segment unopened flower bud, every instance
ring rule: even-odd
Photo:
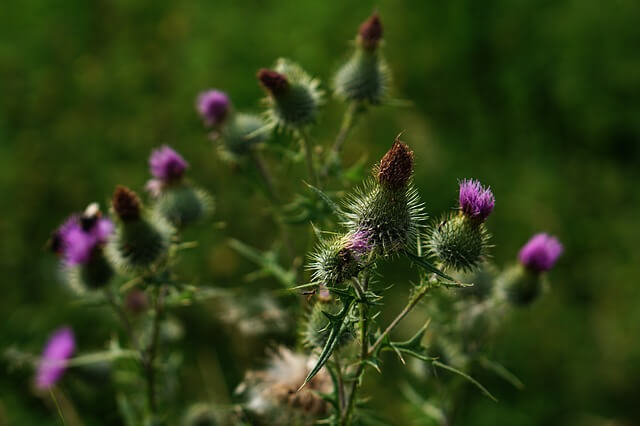
[[[219,135],[221,153],[224,159],[231,161],[238,161],[240,157],[247,154],[251,148],[267,139],[268,135],[268,130],[263,119],[255,115],[240,113],[235,113],[222,128]]]
[[[412,175],[414,162],[413,157],[413,153],[406,144],[398,139],[396,139],[391,147],[381,160],[378,168],[377,179],[382,187],[389,190],[396,191],[405,189]]]
[[[269,124],[274,126],[295,129],[308,125],[314,121],[319,107],[322,102],[323,93],[319,89],[319,81],[311,77],[298,65],[288,60],[280,58],[273,70],[261,69],[258,73],[258,79],[268,93],[266,102],[269,107],[267,112]]]
[[[338,285],[347,280],[356,276],[365,267],[366,257],[372,249],[367,232],[361,231],[333,238],[327,241],[321,241],[317,249],[311,257],[312,263],[308,266],[313,272],[312,274],[314,281],[330,287]]]
[[[137,194],[129,188],[119,185],[118,185],[114,193],[112,200],[113,209],[120,219],[126,222],[139,220],[141,214],[142,204]]]
[[[263,68],[258,71],[257,76],[262,86],[275,96],[279,96],[284,94],[289,88],[289,83],[286,76],[276,71],[269,69]]]
[[[173,186],[164,190],[158,198],[154,205],[154,209],[178,228],[183,228],[199,221],[211,213],[214,205],[212,197],[203,190],[187,184],[183,184],[178,186]]]
[[[378,13],[374,13],[365,21],[360,25],[358,36],[359,34],[358,40],[362,45],[365,49],[375,49],[382,38],[383,34],[383,29],[381,21],[379,17]]]
[[[528,270],[521,265],[517,264],[507,269],[500,274],[497,279],[496,284],[498,288],[509,302],[517,306],[525,306],[530,304],[536,300],[540,295],[543,289],[543,280],[541,275]]]

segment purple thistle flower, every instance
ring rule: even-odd
[[[62,255],[65,261],[69,265],[76,265],[88,262],[95,247],[106,242],[109,236],[114,230],[113,224],[109,219],[101,217],[99,213],[92,217],[73,215],[63,223],[53,236],[56,243],[55,251]]]
[[[521,263],[527,268],[536,272],[541,272],[550,270],[553,266],[564,250],[562,245],[557,238],[545,233],[540,233],[533,236],[521,249],[518,256]]]
[[[200,93],[197,99],[196,108],[207,126],[214,126],[223,122],[228,113],[230,104],[228,96],[224,92],[212,89]]]
[[[149,159],[149,163],[151,174],[156,178],[165,182],[179,180],[183,175],[185,170],[188,166],[188,164],[181,155],[167,145],[165,145],[157,149],[153,150]]]
[[[359,230],[350,235],[349,239],[348,248],[357,255],[360,256],[366,255],[371,249],[371,245],[369,241],[369,233],[365,230]]]
[[[75,339],[72,331],[68,326],[55,331],[50,337],[43,351],[37,370],[35,382],[38,389],[47,389],[54,385],[61,377],[66,369],[67,361],[75,351]]]
[[[470,179],[463,179],[459,185],[459,201],[460,207],[464,215],[471,219],[476,220],[480,222],[484,222],[493,210],[495,203],[495,198],[490,188],[483,188],[479,181]]]

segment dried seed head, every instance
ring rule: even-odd
[[[112,201],[113,208],[120,219],[126,222],[129,221],[135,221],[139,219],[141,214],[142,204],[137,194],[129,188],[119,185],[118,185],[114,193]]]
[[[378,14],[374,13],[365,21],[361,25],[359,31],[359,40],[364,48],[372,50],[376,48],[383,35],[383,28]]]
[[[411,177],[413,170],[413,153],[406,144],[396,138],[392,146],[389,150],[383,157],[380,162],[377,172],[377,179],[381,186],[385,188],[394,191],[404,189],[407,185]]]
[[[276,71],[268,69],[263,68],[258,71],[257,76],[262,86],[270,92],[275,96],[279,96],[287,91],[289,87],[289,83],[286,76]]]

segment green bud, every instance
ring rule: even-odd
[[[539,297],[542,292],[544,283],[542,274],[536,273],[528,270],[521,265],[517,264],[507,269],[500,274],[497,279],[497,286],[507,300],[514,305],[519,306],[525,306],[531,304]]]
[[[154,209],[178,228],[182,228],[194,223],[209,215],[215,207],[211,196],[204,191],[187,184],[168,186],[161,194],[155,204]]]

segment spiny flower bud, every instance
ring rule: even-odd
[[[289,83],[286,76],[276,71],[269,69],[263,68],[258,71],[257,76],[262,86],[275,96],[279,96],[284,94],[289,88]]]
[[[345,101],[360,102],[368,102],[372,104],[380,104],[388,95],[389,83],[391,79],[388,66],[380,54],[378,47],[382,34],[382,27],[379,16],[375,14],[361,25],[357,40],[356,48],[350,59],[339,69],[334,78],[334,86],[336,95]]]
[[[346,226],[353,232],[363,232],[367,235],[370,246],[380,254],[389,255],[415,244],[417,238],[418,230],[422,227],[425,217],[423,205],[420,201],[417,192],[410,182],[413,168],[413,154],[403,142],[396,141],[388,153],[384,156],[379,165],[374,168],[376,179],[367,181],[362,189],[349,196],[347,207]]]
[[[252,147],[266,140],[268,136],[267,128],[263,119],[255,115],[240,113],[235,113],[222,128],[220,132],[221,152],[224,159],[231,161],[238,161],[240,156],[246,155]]]
[[[160,195],[154,205],[154,209],[178,228],[183,228],[199,221],[213,212],[214,204],[212,197],[205,191],[187,184],[183,184],[178,186],[173,186],[164,190]]]
[[[142,204],[137,194],[129,188],[119,185],[118,185],[114,193],[112,200],[113,209],[120,219],[125,222],[132,221],[137,221],[140,217],[142,206]]]
[[[539,273],[550,270],[563,252],[563,247],[557,238],[545,233],[540,233],[533,236],[522,248],[519,253],[518,257],[521,263],[528,269],[536,273]]]
[[[221,91],[213,89],[209,89],[199,94],[197,98],[196,107],[206,126],[216,126],[221,124],[228,115],[230,107],[230,102],[227,94]]]
[[[427,250],[441,262],[445,267],[460,271],[468,271],[474,269],[486,258],[490,236],[483,223],[479,224],[461,214],[452,213],[446,216],[434,226],[427,242]]]
[[[308,267],[313,271],[312,276],[313,280],[319,283],[330,287],[338,285],[347,280],[356,276],[365,267],[366,257],[372,248],[369,242],[369,237],[366,231],[360,231],[348,233],[347,235],[334,237],[328,240],[321,241],[315,252],[311,256],[312,261]]]
[[[365,49],[375,49],[382,38],[383,34],[383,28],[378,13],[374,13],[365,21],[361,25],[359,29],[359,34],[358,41]]]
[[[465,216],[474,221],[480,222],[484,222],[493,210],[495,203],[495,198],[490,188],[483,188],[479,181],[470,179],[460,181],[459,198],[460,209]]]
[[[319,81],[310,77],[300,66],[288,60],[280,58],[273,70],[262,69],[258,73],[259,80],[268,93],[266,100],[268,106],[267,115],[269,125],[292,129],[297,129],[312,123],[315,119],[318,107],[322,102],[323,93],[319,89]]]
[[[169,183],[179,181],[183,176],[188,164],[180,154],[167,145],[165,145],[157,149],[153,150],[149,158],[149,165],[151,174],[164,183]]]
[[[114,265],[124,272],[132,270],[149,268],[166,256],[172,235],[174,231],[170,224],[161,216],[155,212],[149,213],[144,209],[137,195],[131,190],[122,186],[118,186],[113,197],[113,208],[120,220],[113,238],[110,238],[107,248],[107,254]]]
[[[377,176],[378,183],[384,188],[394,191],[405,189],[412,175],[414,162],[413,153],[406,144],[397,138],[390,149],[382,158],[378,167]]]
[[[498,277],[496,281],[496,285],[501,295],[514,305],[519,306],[525,306],[530,304],[536,300],[542,292],[544,283],[542,275],[528,270],[520,264],[516,264],[502,272]]]

